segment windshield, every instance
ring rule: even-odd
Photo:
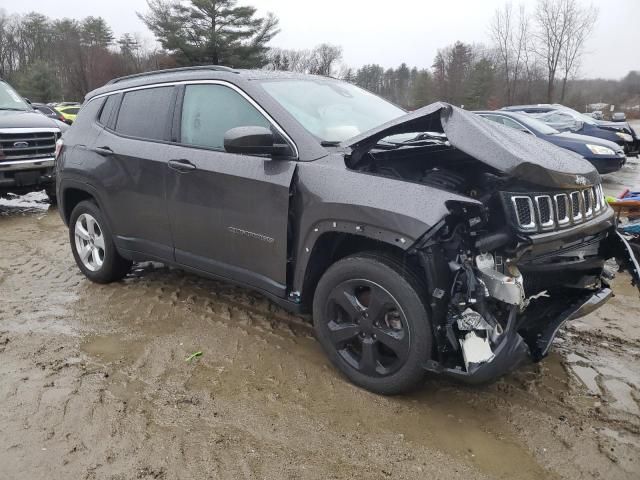
[[[13,110],[28,111],[32,109],[26,101],[10,86],[4,81],[0,81],[0,110]]]
[[[552,135],[560,133],[559,131],[540,120],[524,113],[519,115],[515,115],[518,120],[519,120],[527,126],[533,129],[538,131],[542,134],[548,135]]]
[[[367,91],[345,82],[329,79],[279,79],[262,81],[263,88],[297,120],[305,129],[325,142],[340,142],[401,116],[407,114],[404,110]]]
[[[577,111],[567,107],[564,107],[558,111],[562,111],[572,116],[576,121],[580,121],[592,125],[598,125],[598,124],[593,117],[583,114]]]

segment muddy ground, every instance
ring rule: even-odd
[[[0,201],[0,479],[283,479],[287,478],[570,479],[640,479],[640,302],[626,275],[620,275],[613,284],[618,295],[598,312],[564,327],[549,358],[485,387],[469,387],[430,377],[421,391],[410,396],[387,398],[365,392],[345,382],[327,361],[306,322],[288,314],[255,293],[153,264],[140,264],[124,281],[106,286],[92,284],[81,275],[72,258],[66,230],[56,210],[47,206],[41,193]],[[640,163],[634,159],[623,171],[605,180],[609,191],[640,184]],[[198,350],[203,355],[187,363],[184,358]]]

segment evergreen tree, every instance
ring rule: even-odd
[[[262,66],[266,64],[267,43],[278,33],[278,20],[271,12],[264,17],[256,17],[256,8],[249,6],[236,6],[236,0],[190,0],[186,2],[176,2],[169,0],[148,0],[149,13],[138,15],[153,33],[164,48],[176,54],[179,62],[187,65],[210,64],[223,64],[235,67],[253,68]]]

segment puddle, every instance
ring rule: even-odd
[[[613,398],[615,402],[610,406],[615,409],[624,411],[636,415],[640,415],[640,408],[632,396],[633,389],[626,383],[617,379],[611,379],[604,382],[606,388]]]
[[[593,368],[577,365],[571,365],[570,368],[572,371],[584,385],[588,389],[591,394],[597,395],[601,393],[600,388],[598,385],[597,380],[598,373]]]
[[[120,335],[109,335],[107,336],[93,336],[87,337],[80,347],[81,351],[97,358],[106,363],[113,363],[125,361],[132,362],[140,355],[143,343],[139,341],[126,340]]]

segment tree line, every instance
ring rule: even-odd
[[[594,102],[639,104],[640,100],[639,72],[631,72],[622,80],[585,80],[578,77],[585,41],[598,17],[596,8],[582,6],[575,0],[539,0],[530,13],[522,6],[516,9],[509,2],[495,12],[489,26],[490,40],[488,44],[470,44],[459,41],[439,49],[428,67],[420,68],[403,63],[392,69],[374,63],[354,68],[344,64],[342,47],[325,42],[311,49],[286,49],[268,46],[279,31],[278,18],[272,12],[260,17],[254,7],[237,4],[237,0],[148,0],[148,10],[137,14],[154,35],[160,47],[149,47],[141,38],[127,33],[116,39],[110,26],[100,16],[81,19],[51,19],[41,14],[9,15],[0,11],[0,75],[10,81],[24,95],[35,100],[81,99],[87,92],[118,76],[162,68],[185,65],[222,64],[240,68],[262,68],[294,71],[338,77],[363,87],[409,109],[414,109],[436,100],[443,100],[470,109],[491,108],[517,103],[559,102],[583,109],[585,104]]]

